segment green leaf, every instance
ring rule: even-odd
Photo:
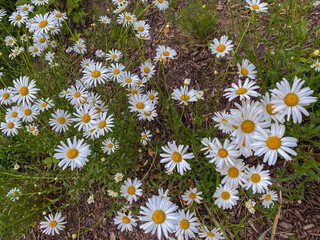
[[[270,228],[268,229],[261,234],[257,240],[264,240],[265,239],[267,232],[272,228]]]
[[[15,5],[17,6],[25,4],[28,4],[30,2],[27,0],[18,0]]]

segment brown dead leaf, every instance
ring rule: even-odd
[[[151,150],[153,149],[148,148],[148,155],[152,157],[153,157],[155,153],[156,152]]]
[[[160,130],[157,126],[156,128],[156,133],[159,134],[160,132]]]

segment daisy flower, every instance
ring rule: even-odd
[[[145,87],[146,82],[147,84],[147,79],[145,78],[141,78],[143,79],[139,79],[135,84],[140,87]]]
[[[100,103],[102,104],[96,104],[94,107],[94,108],[98,114],[101,113],[107,112],[108,111],[108,107],[109,106],[105,105],[105,103]]]
[[[27,126],[26,125],[27,132],[32,133],[34,131],[39,131],[38,128],[39,127],[35,124],[31,124]]]
[[[69,100],[72,105],[76,105],[77,106],[81,105],[81,102],[87,101],[86,100],[88,96],[86,89],[84,87],[76,86],[71,86],[71,88],[67,90],[70,92],[67,95],[66,93],[66,98]]]
[[[174,168],[177,167],[177,171],[182,175],[183,175],[184,171],[189,170],[191,169],[190,165],[184,160],[189,159],[193,159],[194,157],[193,153],[186,153],[189,147],[188,145],[184,147],[183,145],[179,145],[178,148],[175,141],[171,142],[173,143],[168,142],[168,146],[162,146],[162,150],[166,153],[161,153],[160,155],[163,159],[159,162],[162,163],[166,163],[165,168],[169,168],[170,171],[173,171]]]
[[[5,15],[6,17],[6,11],[4,9],[0,9],[0,22]]]
[[[277,123],[271,125],[271,132],[261,131],[260,133],[255,135],[255,141],[251,144],[255,152],[255,155],[260,156],[264,154],[263,162],[268,162],[268,165],[271,166],[275,164],[278,158],[278,153],[287,160],[292,160],[289,154],[296,156],[298,154],[290,148],[297,146],[297,139],[292,137],[283,137],[285,132],[285,126]]]
[[[282,123],[284,122],[283,116],[284,115],[279,112],[275,112],[274,109],[274,104],[271,103],[276,99],[273,97],[270,98],[269,92],[266,92],[262,97],[260,100],[262,108],[264,113],[261,113],[268,117],[268,121],[272,122],[271,121],[272,118],[275,122],[279,122]]]
[[[59,234],[59,231],[64,229],[66,227],[64,226],[67,223],[62,221],[66,218],[62,217],[62,216],[60,212],[53,215],[54,214],[49,214],[48,218],[46,215],[45,220],[47,221],[42,221],[40,224],[40,228],[44,228],[43,233],[44,233],[48,235],[52,235]]]
[[[13,96],[14,96],[12,92],[11,88],[3,88],[5,89],[0,89],[0,104],[5,105],[10,105],[12,102]]]
[[[142,94],[142,90],[139,86],[135,85],[131,87],[130,86],[127,90],[129,91],[129,95],[128,93],[127,95],[129,98],[135,95]]]
[[[14,106],[10,108],[7,108],[7,110],[5,118],[6,120],[11,119],[19,119],[18,112],[19,108],[16,106]]]
[[[253,79],[255,79],[255,74],[256,76],[257,71],[255,71],[255,66],[251,63],[249,63],[249,60],[245,59],[243,59],[241,65],[239,63],[237,64],[239,77],[243,77]]]
[[[289,121],[292,113],[293,121],[295,123],[302,123],[302,116],[301,111],[304,115],[309,116],[308,111],[304,107],[309,105],[314,102],[316,102],[317,98],[310,96],[313,92],[309,87],[303,88],[302,89],[302,85],[306,82],[296,77],[295,78],[291,89],[289,82],[284,78],[280,83],[276,83],[277,88],[271,90],[272,94],[275,99],[272,103],[274,104],[274,111],[283,113],[283,115],[287,115],[287,121]]]
[[[142,21],[137,21],[133,23],[133,26],[136,31],[138,31],[139,34],[148,32],[150,28],[149,24],[147,24],[145,20],[140,20]]]
[[[120,77],[123,72],[125,68],[126,67],[122,64],[117,63],[115,64],[111,64],[107,69],[109,79],[110,78],[114,80],[115,81],[117,81],[119,77]]]
[[[86,82],[89,86],[94,85],[96,88],[97,84],[104,84],[107,78],[107,69],[101,62],[99,63],[93,63],[86,67],[83,71],[84,75],[81,80],[84,82]]]
[[[140,112],[149,111],[153,106],[151,99],[150,101],[147,95],[137,94],[139,95],[135,95],[129,98],[129,102],[130,106],[129,105],[130,112]]]
[[[318,71],[319,73],[320,69],[320,63],[318,59],[314,64],[313,64],[310,66],[316,70],[314,71]]]
[[[126,1],[126,0],[112,0],[112,2],[118,6],[122,5],[127,2]]]
[[[160,197],[161,195],[161,199],[166,198],[164,197],[168,197],[169,190],[168,188],[165,192],[161,187],[159,190],[158,188],[158,193]]]
[[[1,122],[0,128],[4,134],[6,134],[8,136],[13,136],[18,134],[18,128],[21,128],[21,123],[19,119],[15,118],[16,119],[11,118],[7,118],[6,121],[7,122]]]
[[[123,179],[123,174],[121,173],[116,173],[114,178],[117,183],[122,181]]]
[[[141,133],[141,141],[143,145],[147,145],[150,140],[151,136],[152,138],[152,133],[151,135],[150,130],[148,130]]]
[[[193,203],[194,201],[198,203],[201,203],[202,197],[199,196],[203,193],[201,192],[197,192],[197,188],[193,188],[189,187],[191,188],[185,192],[182,196],[182,199],[187,202],[188,205]]]
[[[222,186],[221,183],[217,188],[213,196],[216,198],[215,203],[218,207],[225,209],[231,209],[237,202],[238,199],[239,201],[239,197],[237,196],[238,192],[237,190],[227,185]]]
[[[142,76],[150,79],[154,74],[156,72],[155,70],[155,66],[149,61],[147,61],[145,62],[140,65],[140,69],[141,73]]]
[[[16,47],[12,49],[12,52],[9,56],[10,59],[12,59],[19,55],[20,53],[24,51],[24,48],[22,47]]]
[[[101,99],[100,101],[100,95],[96,93],[89,93],[88,96],[88,103],[93,106],[97,106],[103,103]]]
[[[37,45],[32,45],[34,46],[30,46],[28,49],[29,52],[31,56],[35,57],[37,56],[41,56],[41,54],[43,50],[42,48]]]
[[[55,106],[52,99],[48,98],[44,100],[42,99],[38,99],[35,105],[36,108],[41,112],[49,109],[53,107],[54,106]]]
[[[34,6],[33,6],[29,4],[25,4],[17,6],[17,11],[20,12],[25,12],[27,14],[33,12]]]
[[[156,104],[158,101],[158,96],[157,98],[158,92],[154,91],[155,90],[151,90],[147,92],[146,91],[146,95],[148,95],[148,98],[153,102],[151,103]]]
[[[28,17],[27,13],[23,12],[16,11],[18,12],[13,12],[11,16],[10,16],[8,20],[15,26],[21,27],[20,26],[22,25],[20,24],[26,23],[27,19],[28,21]]]
[[[104,153],[107,153],[107,155],[111,155],[109,154],[114,153],[114,151],[118,149],[119,145],[118,141],[114,140],[116,139],[111,138],[107,138],[102,144],[102,149]]]
[[[85,69],[86,68],[90,66],[95,65],[95,61],[91,59],[86,58],[82,60],[81,63],[81,67]]]
[[[48,3],[50,1],[48,0],[31,0],[31,3],[35,5],[39,5],[38,6],[40,5],[44,5]]]
[[[119,226],[117,228],[121,230],[121,232],[126,231],[131,231],[134,229],[131,227],[135,226],[134,227],[138,224],[136,222],[137,220],[132,217],[131,212],[128,213],[128,215],[119,211],[118,210],[117,215],[114,220],[114,223]]]
[[[196,102],[197,100],[196,96],[195,96],[197,92],[196,90],[192,89],[189,91],[189,88],[185,86],[181,86],[180,89],[176,89],[174,90],[172,95],[172,99],[179,100],[181,105],[182,104],[188,105],[188,102]]]
[[[129,3],[127,1],[123,1],[122,3],[118,5],[116,10],[115,10],[112,12],[117,14],[120,13],[125,9],[127,8],[125,7],[127,7]]]
[[[244,6],[247,8],[251,9],[252,11],[261,12],[267,12],[267,8],[268,4],[266,3],[260,3],[260,0],[246,0],[246,3],[250,6]]]
[[[77,122],[75,126],[73,127],[78,127],[78,131],[82,130],[80,129],[88,130],[94,128],[95,124],[97,123],[96,118],[97,120],[98,115],[96,112],[96,110],[89,105],[84,105],[77,108],[76,109],[76,113],[74,113],[75,118],[71,119],[75,122]]]
[[[55,53],[48,51],[50,52],[47,52],[45,56],[45,60],[50,61],[48,62],[52,62],[54,59],[54,57]]]
[[[31,122],[36,119],[37,115],[39,115],[39,111],[35,105],[27,104],[22,104],[24,105],[20,105],[20,107],[18,111],[18,113],[23,122]]]
[[[236,137],[238,144],[243,144],[245,140],[245,144],[250,146],[253,141],[253,136],[258,132],[270,126],[270,121],[268,121],[268,117],[262,114],[263,111],[259,102],[249,101],[251,100],[245,100],[247,101],[242,101],[242,105],[235,103],[238,109],[234,109],[232,114],[230,116],[229,123],[237,127],[231,134],[232,136]]]
[[[52,31],[51,30],[53,27],[54,29],[57,23],[56,17],[53,14],[49,13],[45,13],[44,15],[38,14],[32,19],[32,22],[29,28],[29,31],[32,32],[37,35],[43,34],[47,34]]]
[[[153,121],[158,115],[155,108],[154,107],[149,110],[146,110],[138,113],[138,115],[137,115],[139,120],[144,120]]]
[[[228,36],[223,36],[220,38],[220,42],[219,40],[215,38],[213,41],[213,44],[210,44],[210,49],[212,53],[212,54],[216,54],[217,59],[218,58],[223,57],[232,50],[233,45],[231,43],[233,42],[230,40],[228,40]]]
[[[81,54],[83,54],[87,51],[86,46],[84,43],[76,43],[73,47],[73,49],[76,53]]]
[[[218,228],[214,228],[210,231],[207,227],[203,225],[203,227],[199,228],[199,237],[204,238],[206,239],[204,240],[218,240],[225,239],[220,231],[220,229]]]
[[[213,126],[215,127],[219,127],[217,128],[222,131],[224,133],[230,133],[229,123],[228,122],[229,118],[229,114],[228,114],[224,111],[222,112],[215,112],[214,115],[216,115],[212,118],[214,122],[217,122],[217,124]]]
[[[14,201],[19,200],[19,196],[21,193],[20,189],[16,188],[11,189],[9,192],[8,192],[6,196],[9,198],[10,198],[11,201]]]
[[[195,233],[198,233],[198,228],[196,227],[200,225],[201,224],[196,221],[198,220],[197,217],[194,217],[194,213],[190,213],[189,210],[186,212],[183,210],[181,210],[177,213],[179,214],[177,218],[176,231],[175,235],[178,237],[178,236],[182,236],[182,238],[187,240],[190,238],[195,238]]]
[[[250,97],[257,97],[261,95],[255,91],[255,89],[259,89],[259,86],[255,86],[255,82],[254,81],[250,81],[247,77],[243,85],[242,84],[241,80],[239,78],[238,85],[232,83],[232,88],[228,88],[223,91],[226,92],[223,96],[227,97],[229,101],[231,101],[236,98],[240,96],[240,100],[246,99],[250,99]]]
[[[278,200],[278,197],[276,192],[271,190],[267,190],[269,191],[266,191],[266,193],[264,193],[260,199],[261,201],[262,199],[262,205],[265,207],[263,208],[268,208],[273,205],[274,205],[274,202]]]
[[[156,62],[158,60],[163,60],[167,58],[174,59],[174,58],[177,54],[175,50],[170,48],[171,47],[162,46],[164,45],[159,45],[156,51],[156,60],[155,58]]]
[[[213,158],[208,162],[211,163],[215,163],[218,169],[221,169],[224,165],[231,166],[229,165],[234,165],[240,155],[236,148],[236,146],[231,143],[229,139],[225,139],[223,146],[219,140],[220,139],[215,138],[212,142],[212,146],[211,144],[212,149],[211,153],[206,156],[208,158]]]
[[[153,3],[154,4],[156,4],[154,5],[160,9],[158,10],[164,10],[168,8],[169,6],[169,2],[165,0],[154,0]]]
[[[214,142],[216,140],[211,140],[210,136],[209,138],[203,138],[201,141],[201,142],[205,147],[201,149],[201,151],[205,151],[204,154],[205,155],[212,154]]]
[[[6,36],[4,40],[7,46],[14,46],[16,43],[16,39],[14,37],[10,36]]]
[[[60,23],[64,21],[65,20],[67,20],[67,14],[65,13],[63,13],[55,9],[56,10],[54,10],[51,12],[53,16],[54,15],[58,23]]]
[[[118,77],[118,82],[122,85],[120,86],[126,87],[126,86],[130,87],[136,84],[140,81],[138,75],[133,74],[129,73],[131,72],[125,71]]]
[[[124,13],[120,13],[117,19],[118,24],[123,25],[125,27],[130,26],[128,25],[133,24],[136,18],[137,17],[133,14],[126,12]]]
[[[108,24],[112,22],[111,21],[110,18],[105,15],[106,16],[101,16],[99,17],[99,21],[104,24]]]
[[[178,214],[175,212],[178,207],[174,204],[166,197],[162,198],[161,196],[154,196],[151,198],[149,198],[146,204],[147,207],[143,206],[140,207],[141,210],[140,213],[143,216],[139,216],[139,220],[147,223],[140,225],[141,229],[145,230],[145,233],[157,234],[158,240],[161,240],[161,236],[164,235],[166,239],[169,237],[168,234],[174,232],[177,221]]]
[[[115,61],[115,62],[119,61],[122,56],[122,55],[121,51],[116,49],[112,49],[111,51],[110,49],[106,55],[106,60]]]
[[[87,157],[91,154],[91,150],[88,148],[90,147],[88,144],[84,143],[84,139],[77,140],[76,136],[74,136],[73,143],[69,137],[67,140],[67,144],[66,144],[62,141],[60,142],[61,146],[60,144],[56,150],[55,148],[55,153],[53,157],[61,160],[58,165],[59,167],[63,167],[63,170],[70,166],[72,171],[73,169],[77,167],[81,168],[82,167],[89,161]]]
[[[244,171],[246,168],[246,167],[245,163],[241,160],[237,160],[234,164],[229,166],[225,165],[220,169],[219,168],[219,172],[223,175],[225,175],[226,176],[222,179],[221,184],[225,184],[231,187],[232,188],[236,188],[239,186],[243,186],[247,179],[245,174]]]
[[[237,146],[236,147],[240,153],[242,155],[247,158],[248,157],[253,155],[253,152],[251,144],[249,145],[246,144],[245,140],[241,141],[243,142],[241,143],[238,142],[236,137],[231,137],[232,143]]]
[[[100,49],[97,49],[95,53],[96,56],[99,57],[104,57],[105,56],[105,52]]]
[[[96,118],[96,123],[94,126],[95,130],[96,128],[95,132],[97,135],[97,137],[104,136],[105,136],[105,133],[112,132],[112,128],[114,127],[113,121],[114,121],[113,115],[107,116],[107,112],[104,112],[99,114],[97,120]]]
[[[57,109],[56,112],[51,114],[52,118],[49,121],[51,127],[52,125],[52,129],[56,131],[57,132],[64,132],[68,130],[68,128],[72,123],[71,114],[70,114],[66,111],[59,109]]]
[[[142,194],[142,190],[138,188],[142,185],[141,181],[136,178],[135,178],[133,182],[132,181],[129,177],[128,179],[124,181],[124,183],[121,187],[121,191],[120,189],[121,194],[124,198],[132,204],[133,201],[137,201],[137,196],[141,196]]]
[[[94,195],[90,195],[87,201],[88,205],[89,204],[96,202],[94,200]]]
[[[67,52],[65,53],[69,53],[73,51],[73,48],[69,46],[68,46],[65,51]]]
[[[258,193],[263,193],[268,190],[268,185],[272,184],[270,180],[269,170],[261,170],[263,169],[263,165],[258,164],[257,167],[253,167],[245,169],[246,177],[247,175],[247,180],[244,185],[243,187],[247,188],[245,189],[247,190],[251,188],[252,187],[253,194]]]

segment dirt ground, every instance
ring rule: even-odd
[[[260,235],[275,224],[275,235],[274,239],[304,239],[308,240],[315,239],[320,239],[320,198],[319,194],[315,195],[320,187],[319,182],[311,182],[305,190],[305,198],[302,200],[296,200],[291,203],[288,202],[282,205],[281,209],[275,221],[268,222],[265,218],[254,222],[244,229],[239,239],[257,240]],[[171,23],[169,31],[162,36],[162,44],[171,47],[177,51],[177,58],[173,61],[169,60],[165,65],[168,89],[172,90],[182,85],[185,78],[191,78],[191,88],[200,89],[200,78],[212,59],[212,55],[207,46],[201,46],[189,49],[180,30],[177,25]],[[105,216],[105,213],[111,205],[111,200],[107,198],[95,198],[95,203],[89,205],[87,202],[88,195],[84,195],[80,202],[75,206],[66,208],[62,212],[67,219],[66,232],[66,237],[62,233],[58,236],[50,237],[41,233],[39,224],[24,237],[20,239],[28,239],[28,237],[34,240],[71,239],[72,233],[82,232],[86,229],[95,225]],[[145,240],[157,239],[154,235],[146,234],[136,226],[132,232],[124,233],[117,229],[113,221],[116,213],[112,213],[108,218],[104,220],[96,227],[80,236],[79,239],[83,240],[90,239],[108,240],[123,239],[134,240],[136,239]],[[146,58],[152,58],[154,55],[154,46],[159,39],[159,34],[164,28],[167,23],[166,17],[155,8],[151,8],[145,15],[145,18],[151,26],[151,34],[152,40],[145,41]],[[219,0],[217,6],[217,13],[222,25],[221,29],[225,29],[225,25],[231,30],[231,22],[228,13],[229,9],[227,3],[223,0]],[[241,203],[227,213],[232,223],[237,224],[248,212],[243,202]],[[213,77],[215,71],[221,74],[225,71],[225,67],[230,59],[230,55],[220,60],[223,64],[210,67],[204,78],[204,84],[208,83]],[[90,6],[95,3],[99,6],[103,13],[109,6],[107,1],[93,0],[85,3],[84,7],[90,12]],[[217,105],[219,111],[232,108],[234,105],[221,96]],[[217,93],[219,88],[217,84],[210,84],[207,88],[207,93],[214,97]],[[303,180],[300,179],[279,184],[280,187],[293,188]],[[283,168],[286,163],[282,161],[270,170],[273,181],[277,178],[276,168]],[[237,75],[228,75],[223,88],[228,88],[232,82],[237,82]],[[144,204],[149,196],[144,194],[133,206],[139,206]],[[251,157],[246,159],[246,163],[262,163],[262,160],[256,157]],[[249,216],[248,221],[259,218],[262,214],[257,212]],[[186,1],[180,0],[178,9],[174,9],[177,15],[179,9],[186,5]],[[319,23],[319,12],[314,12],[310,16]],[[285,195],[279,191],[280,202],[285,202]],[[289,167],[285,174],[286,177],[295,172]],[[147,166],[140,171],[142,175],[148,170],[149,166]],[[184,117],[186,121],[191,119],[186,112]],[[203,205],[201,213],[208,214]],[[212,116],[212,112],[205,112],[205,116]],[[230,71],[237,71],[236,67],[231,67]],[[270,239],[270,231],[265,239]],[[99,188],[95,192],[103,191],[103,189]],[[181,207],[180,201],[175,202]],[[154,174],[152,169],[150,175]],[[161,87],[164,87],[164,80]],[[243,57],[243,53],[238,53]],[[208,125],[212,125],[209,120]]]

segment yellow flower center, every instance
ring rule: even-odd
[[[142,81],[139,81],[135,84],[140,85],[142,84]]]
[[[35,48],[34,47],[33,52],[38,52],[38,50],[39,49]]]
[[[131,17],[129,16],[126,17],[127,20],[131,20]]]
[[[47,106],[47,102],[46,104],[45,102],[41,104],[41,107],[46,107]]]
[[[207,232],[207,236],[211,237],[215,237],[215,234],[211,233],[212,232]]]
[[[320,68],[320,64],[316,64],[316,68]]]
[[[174,161],[178,163],[182,161],[182,157],[180,153],[176,152],[175,151],[172,155],[173,162]]]
[[[230,193],[226,191],[225,191],[221,193],[221,198],[224,200],[228,200],[230,197]]]
[[[123,223],[128,224],[130,223],[130,219],[128,217],[124,216],[122,219]]]
[[[17,55],[19,52],[17,49],[14,53],[14,55]]]
[[[266,106],[266,110],[270,115],[274,115],[277,113],[273,113],[273,112],[275,108],[274,107],[273,108],[274,104],[269,104]]]
[[[87,98],[83,98],[84,99],[79,101],[81,102],[79,103],[84,104],[87,102]]]
[[[269,194],[265,196],[265,200],[268,201],[271,199],[271,195]]]
[[[100,71],[94,70],[91,75],[93,78],[96,78],[100,77],[101,74]]]
[[[10,122],[7,124],[7,128],[12,129],[14,128],[14,123]]]
[[[130,186],[127,191],[130,195],[131,195],[135,194],[135,190],[136,191],[134,187],[132,186]]]
[[[144,109],[145,105],[143,102],[138,102],[136,105],[137,108],[140,109]]]
[[[107,20],[105,19],[103,19],[103,22],[107,22]]]
[[[91,118],[89,114],[84,114],[82,117],[82,122],[87,123],[91,120]]]
[[[16,192],[13,192],[11,195],[14,197],[16,194]]]
[[[8,99],[10,97],[9,93],[4,93],[3,95],[3,99]]]
[[[239,170],[235,167],[231,167],[228,171],[228,175],[232,178],[234,178],[238,177],[239,173]]]
[[[146,135],[145,133],[142,137],[144,140],[148,137]]]
[[[190,224],[189,221],[188,221],[185,219],[184,219],[180,221],[180,227],[185,230],[188,229]]]
[[[20,88],[19,92],[22,96],[26,96],[27,95],[29,91],[27,87],[24,86]]]
[[[117,55],[113,54],[111,57],[112,59],[116,59],[117,57]]]
[[[67,155],[68,158],[73,159],[77,157],[79,153],[77,149],[73,148],[72,148],[68,150]]]
[[[73,95],[77,98],[79,98],[81,95],[81,93],[79,92],[77,92]]]
[[[251,6],[253,7],[252,8],[255,10],[259,10],[259,6],[255,4]]]
[[[252,174],[251,176],[251,180],[253,183],[257,183],[260,182],[261,178],[260,175],[255,173],[256,174]]]
[[[246,120],[242,122],[241,127],[242,131],[245,133],[252,133],[250,132],[254,131],[255,127],[255,123],[253,121],[249,120]]]
[[[18,14],[15,18],[15,20],[17,20],[18,21],[22,19],[23,18],[19,15]]]
[[[152,94],[150,94],[149,97],[150,100],[154,100],[155,98],[156,97]]]
[[[140,26],[138,27],[138,31],[142,32],[143,30],[144,32],[144,27]]]
[[[33,128],[32,126],[30,129],[31,132],[35,130],[34,126]]]
[[[224,158],[226,158],[228,155],[228,151],[226,149],[222,148],[223,149],[219,149],[218,153],[219,157]]]
[[[45,39],[44,38],[40,38],[39,41],[40,43],[44,43],[45,41]]]
[[[245,68],[243,68],[241,69],[241,73],[243,76],[247,76],[248,74],[248,70]]]
[[[218,52],[222,52],[225,51],[226,47],[225,45],[221,44],[217,46],[217,50]]]
[[[245,94],[247,91],[247,89],[245,88],[240,88],[236,90],[236,94],[239,95]]]
[[[91,129],[90,131],[91,135],[95,130],[96,129]]]
[[[77,49],[82,50],[82,47],[80,46],[77,47],[79,48]]]
[[[130,78],[128,78],[124,81],[127,83],[131,83],[132,81],[132,79]]]
[[[223,118],[221,121],[224,125],[226,121],[227,123],[228,121],[227,120]]]
[[[159,3],[163,3],[163,0],[158,0]]]
[[[116,75],[117,75],[121,72],[117,69],[116,69],[112,72]]]
[[[190,192],[189,198],[192,199],[196,199],[196,194],[192,192],[191,194]]]
[[[12,112],[11,116],[14,118],[16,118],[18,114],[17,112]]]
[[[138,91],[136,90],[132,90],[132,95],[134,95],[138,94]]]
[[[50,222],[49,225],[49,226],[53,228],[57,226],[57,221],[54,220]]]
[[[183,101],[187,101],[191,98],[186,94],[182,94],[184,95],[181,95],[180,99]]]
[[[28,10],[28,7],[22,7],[24,8],[21,10],[26,11]]]
[[[161,210],[157,210],[153,213],[152,217],[153,221],[157,224],[161,224],[165,221],[166,217],[165,213]]]
[[[150,68],[146,67],[144,68],[144,72],[148,74],[149,72],[150,74]]]
[[[42,28],[46,27],[48,24],[49,23],[45,20],[43,20],[39,23],[39,27]]]
[[[107,146],[109,149],[113,148],[113,144],[111,143],[110,142]]]
[[[208,144],[208,148],[209,150],[213,150],[210,144]]]
[[[281,146],[281,141],[278,137],[274,136],[270,137],[269,137],[266,142],[266,144],[271,150],[275,150],[280,148]]]
[[[144,113],[145,116],[150,116],[151,115],[151,111],[147,111],[145,112]]]
[[[165,56],[169,56],[170,55],[168,51],[163,51],[162,55],[163,54]]]
[[[234,125],[231,126],[235,129],[238,129],[238,126]]]
[[[58,120],[57,120],[59,124],[64,124],[66,121],[67,120],[63,117],[59,117]]]
[[[25,115],[28,116],[32,114],[32,111],[29,109],[25,109],[24,112]]]
[[[289,93],[289,95],[288,93],[284,99],[284,101],[286,105],[291,107],[292,106],[296,106],[298,104],[299,100],[298,96],[294,93]]]
[[[101,109],[97,107],[95,109],[97,113],[100,113],[101,111]]]
[[[102,120],[104,121],[101,121],[98,125],[99,128],[101,129],[105,127],[106,125],[106,121]]]
[[[57,13],[56,16],[57,18],[61,18],[63,16],[59,13]]]

